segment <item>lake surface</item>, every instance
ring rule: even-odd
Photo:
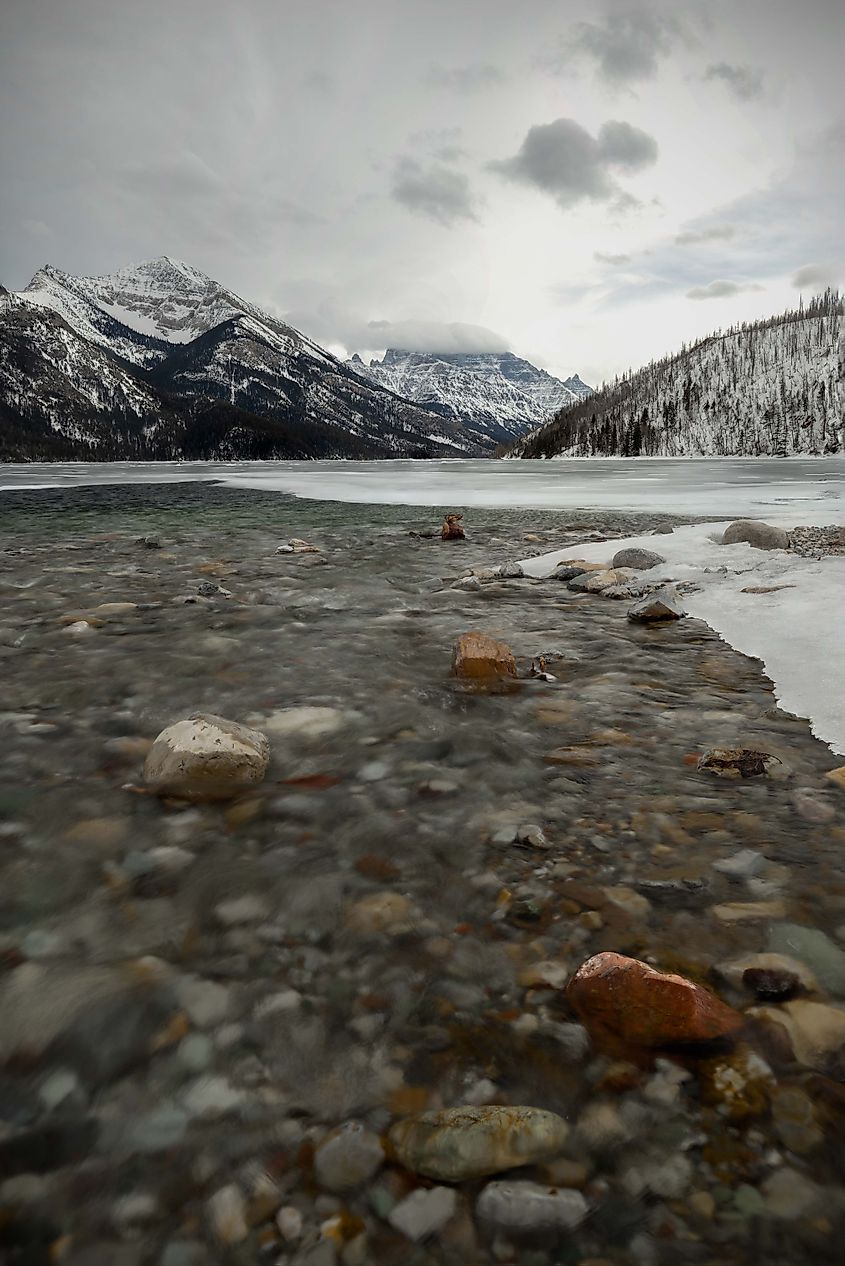
[[[10,465],[0,468],[0,490],[102,484],[218,481],[231,486],[281,492],[304,498],[368,504],[424,505],[497,508],[659,510],[667,513],[732,517],[786,517],[795,523],[817,519],[823,522],[845,521],[845,457],[778,459],[575,459],[551,462],[474,460],[353,462],[349,461],[222,463],[70,463]]]

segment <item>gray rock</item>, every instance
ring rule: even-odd
[[[554,1113],[533,1107],[488,1105],[484,1106],[466,1106],[425,1113],[398,1122],[390,1131],[390,1140],[400,1163],[412,1171],[443,1181],[458,1182],[530,1164],[559,1155],[569,1131],[565,1121]]]
[[[824,1197],[824,1191],[812,1183],[800,1172],[791,1168],[781,1168],[763,1182],[762,1191],[770,1215],[781,1220],[793,1220],[804,1217],[813,1212],[821,1209]]]
[[[397,1230],[415,1242],[419,1242],[441,1229],[454,1214],[457,1206],[457,1194],[453,1188],[439,1186],[427,1190],[418,1189],[399,1202],[390,1212],[387,1220]]]
[[[760,521],[750,520],[740,520],[732,523],[724,530],[721,543],[727,545],[739,543],[747,543],[755,548],[767,550],[776,549],[787,549],[789,545],[789,536],[783,529]]]
[[[628,612],[628,619],[634,622],[652,623],[677,620],[686,614],[675,589],[670,586],[665,586],[642,598],[631,607]]]
[[[358,1123],[352,1122],[346,1124],[327,1138],[316,1150],[314,1158],[315,1175],[320,1186],[332,1192],[348,1191],[360,1186],[372,1178],[384,1162],[384,1152],[379,1138]]]
[[[587,574],[589,569],[577,564],[561,564],[553,572],[551,578],[557,580],[564,582],[568,582],[580,576]]]
[[[662,524],[653,529],[653,535],[673,534],[674,528],[668,524]]]
[[[790,956],[807,965],[823,988],[838,996],[845,996],[845,952],[820,930],[789,923],[775,924],[770,930],[768,948],[772,952]]]
[[[519,562],[509,561],[500,565],[499,570],[500,577],[504,579],[519,578],[524,577],[524,572]]]
[[[515,842],[520,846],[545,850],[551,846],[541,826],[533,824],[526,824],[518,827],[516,831]]]
[[[743,849],[731,856],[717,861],[713,863],[713,869],[731,878],[739,879],[757,876],[766,867],[766,858],[759,852],[749,849]]]
[[[573,1229],[581,1223],[589,1212],[588,1203],[579,1190],[550,1187],[527,1181],[496,1181],[487,1185],[481,1193],[476,1204],[476,1212],[480,1221],[492,1227],[510,1232],[564,1231]]]
[[[664,557],[653,551],[637,547],[628,547],[617,552],[612,559],[612,568],[624,567],[639,570],[647,570],[667,562]]]

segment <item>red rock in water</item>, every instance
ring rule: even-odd
[[[441,538],[444,540],[461,540],[465,539],[465,531],[459,523],[463,516],[459,514],[450,514],[445,516],[441,531]]]
[[[593,1037],[649,1048],[705,1044],[729,1037],[743,1027],[743,1017],[708,990],[676,974],[661,972],[635,959],[606,951],[594,956],[581,965],[569,981],[566,992],[572,1006]]]

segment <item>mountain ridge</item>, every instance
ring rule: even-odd
[[[546,420],[565,403],[571,403],[591,392],[576,374],[564,382],[511,352],[420,352],[390,346],[381,360],[372,359],[367,366],[357,354],[345,362],[370,379],[427,408],[471,428],[478,434],[498,444],[507,443]]]
[[[7,439],[0,441],[0,459],[26,459],[28,432],[39,455],[58,449],[90,460],[119,458],[124,446],[133,457],[178,457],[187,419],[214,405],[218,419],[225,415],[224,405],[237,412],[236,434],[219,442],[228,457],[285,456],[317,456],[480,456],[493,445],[461,425],[408,401],[354,371],[304,335],[183,262],[164,256],[99,277],[75,277],[48,264],[40,268],[24,291],[0,297],[0,397]],[[110,419],[117,429],[113,443],[109,433]],[[93,389],[98,374],[102,389]]]
[[[845,336],[842,296],[829,289],[804,306],[761,320],[718,331],[601,387],[593,396],[563,409],[550,421],[515,443],[505,456],[531,458],[578,456],[739,456],[841,453],[845,450]]]

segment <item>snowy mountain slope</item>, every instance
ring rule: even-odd
[[[138,385],[191,403],[194,414],[200,401],[223,403],[255,419],[264,419],[296,429],[326,428],[321,456],[477,456],[493,447],[457,421],[411,403],[345,365],[297,331],[258,309],[186,264],[164,257],[104,277],[77,278],[45,265],[23,292],[0,299],[0,311],[29,312],[31,320],[0,326],[0,398],[14,415],[59,435],[63,424],[50,396],[40,401],[43,379],[21,377],[20,366],[27,358],[19,337],[22,329],[29,331],[36,360],[40,352],[66,380],[59,394],[68,400],[88,399],[88,408],[101,414],[84,432],[69,423],[68,438],[90,446],[113,414],[121,436],[124,402],[106,386],[96,399],[87,391],[89,364],[103,366],[104,383],[110,383],[116,368]],[[51,315],[78,340],[76,357],[56,356],[54,324],[45,319]]]
[[[359,373],[405,397],[463,424],[483,441],[507,442],[545,421],[560,408],[589,393],[590,389],[576,376],[564,382],[511,353],[426,353],[389,348],[381,361],[371,360],[368,366],[356,354],[347,364]]]
[[[719,332],[603,387],[589,398],[562,410],[552,421],[514,445],[509,456],[530,458],[560,456],[619,455],[623,456],[770,455],[839,453],[845,451],[845,401],[839,348],[843,338],[843,302],[838,293],[829,290],[804,307],[765,320]]]
[[[388,445],[352,435],[331,423],[294,416],[267,418],[208,395],[170,393],[109,356],[100,346],[81,337],[55,312],[17,301],[0,307],[0,460],[241,459],[343,457],[373,458],[391,455]]]

